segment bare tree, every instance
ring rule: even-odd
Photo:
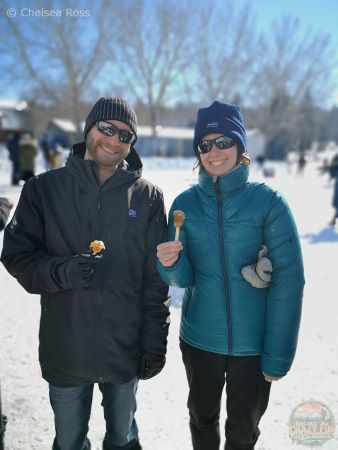
[[[43,104],[61,105],[71,113],[71,117],[76,123],[78,134],[81,135],[81,103],[87,99],[90,91],[95,85],[97,78],[111,56],[111,50],[108,51],[107,41],[118,38],[119,29],[119,14],[113,15],[114,7],[118,8],[118,1],[101,0],[100,7],[94,5],[88,8],[88,1],[62,0],[58,2],[48,1],[34,1],[34,7],[29,8],[22,2],[11,3],[10,7],[15,7],[17,15],[14,19],[4,14],[1,18],[4,38],[1,42],[1,49],[4,56],[4,65],[6,69],[7,80],[20,86],[22,91],[33,93],[35,99],[39,99]],[[33,15],[27,9],[34,11],[40,10],[61,12],[61,16],[47,17]],[[83,11],[83,15],[77,17],[78,11]],[[70,15],[70,10],[75,12],[75,16]]]
[[[34,0],[32,9],[62,9],[62,17],[7,17],[5,13],[0,15],[0,25],[3,37],[0,41],[3,68],[0,74],[2,84],[15,86],[16,91],[26,92],[44,104],[61,105],[76,123],[79,133],[82,104],[94,95],[114,92],[141,104],[149,113],[149,121],[154,131],[160,122],[162,109],[185,103],[192,104],[218,99],[233,101],[240,95],[243,103],[262,111],[257,120],[257,125],[264,129],[274,104],[283,104],[282,113],[275,119],[276,127],[288,127],[296,104],[304,97],[304,93],[310,90],[315,103],[329,94],[332,67],[336,64],[336,58],[328,36],[303,30],[298,19],[286,17],[274,24],[269,34],[258,36],[254,26],[254,17],[248,4],[241,8],[235,8],[231,0],[216,0],[211,3],[198,0],[167,1],[155,0],[102,0],[96,3],[85,0]],[[14,8],[18,11],[28,6],[21,0],[6,0],[3,9]],[[65,17],[65,10],[89,11],[86,17]]]
[[[194,95],[202,101],[219,99],[230,101],[240,92],[243,97],[247,91],[252,72],[251,67],[254,60],[255,44],[254,18],[248,3],[242,8],[235,8],[231,0],[213,2],[212,9],[207,2],[203,5],[195,26],[196,30],[193,65],[195,86]]]
[[[269,33],[261,37],[259,51],[257,55],[259,62],[256,72],[255,83],[256,99],[272,99],[279,92],[287,92],[297,104],[310,89],[315,99],[327,98],[333,87],[332,81],[333,68],[337,66],[336,52],[331,43],[330,36],[324,33],[315,33],[310,29],[304,29],[299,19],[291,16],[285,16],[273,23]]]
[[[257,64],[254,71],[252,97],[255,101],[256,109],[260,111],[256,116],[256,125],[266,133],[268,143],[267,148],[269,156],[281,156],[291,150],[303,150],[308,147],[316,136],[317,121],[309,105],[310,94],[314,109],[316,104],[324,105],[332,92],[333,70],[337,65],[337,58],[328,34],[316,33],[309,29],[304,29],[299,19],[289,16],[285,16],[272,24],[270,31],[266,34],[260,36],[259,45],[257,51]],[[314,121],[310,129],[303,124]]]
[[[192,14],[191,9],[187,2],[176,2],[172,0],[164,2],[154,0],[149,8],[149,3],[144,0],[127,1],[127,10],[125,15],[130,31],[120,35],[120,41],[111,43],[116,56],[111,64],[120,75],[121,87],[132,92],[133,96],[147,107],[149,114],[149,121],[155,133],[160,120],[160,111],[163,106],[172,104],[180,99],[180,88],[186,68],[190,64],[191,48],[192,44],[190,22]]]

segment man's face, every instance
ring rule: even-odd
[[[119,134],[117,133],[111,137],[106,136],[97,130],[95,124],[88,133],[86,141],[86,152],[85,159],[90,159],[95,161],[100,166],[108,168],[116,168],[122,160],[126,158],[130,150],[130,144],[122,143],[119,139]],[[123,130],[132,131],[128,125],[118,120],[106,120],[106,121],[116,126],[118,129]]]

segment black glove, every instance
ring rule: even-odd
[[[92,256],[78,255],[74,255],[64,266],[64,270],[66,281],[70,288],[83,288],[88,287],[94,272],[96,265],[101,259]]]
[[[138,373],[138,378],[144,380],[149,379],[155,376],[160,373],[164,366],[165,366],[166,358],[164,357],[155,361],[151,361],[151,360],[145,357],[142,357],[140,363]]]

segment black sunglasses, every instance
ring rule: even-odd
[[[213,143],[216,147],[221,150],[230,148],[234,146],[235,146],[235,140],[227,136],[221,136],[212,140],[201,140],[199,144],[198,145],[198,149],[199,153],[203,153],[204,154],[210,152],[212,148]]]
[[[97,123],[96,121],[96,126],[97,130],[106,136],[111,137],[112,137],[118,133],[119,138],[120,142],[127,144],[131,144],[132,143],[136,140],[136,136],[135,133],[131,132],[131,131],[118,129],[116,126],[108,122],[104,121],[98,121]]]

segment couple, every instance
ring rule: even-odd
[[[53,450],[86,450],[91,447],[87,436],[94,382],[99,384],[106,425],[103,450],[141,449],[135,417],[138,379],[149,379],[164,368],[169,320],[168,284],[185,288],[180,335],[180,344],[190,390],[188,402],[193,449],[198,450],[218,450],[220,445],[219,416],[221,398],[226,378],[227,421],[225,430],[227,450],[253,449],[259,434],[258,424],[268,404],[271,382],[287,374],[294,358],[300,318],[303,281],[302,257],[297,232],[290,210],[281,196],[263,183],[248,183],[247,139],[239,106],[218,102],[198,111],[193,145],[199,168],[199,183],[177,197],[169,214],[169,239],[162,192],[141,177],[142,164],[134,148],[137,138],[137,119],[133,108],[121,97],[99,99],[85,121],[84,142],[74,146],[65,167],[36,176],[24,185],[17,209],[5,232],[2,261],[6,268],[29,293],[41,294],[40,348],[39,353],[42,375],[49,382],[50,402],[54,412],[56,433]],[[262,281],[256,268],[257,254],[264,243],[269,253],[259,257],[272,263],[271,281]],[[182,209],[186,218],[181,230],[179,242],[174,242],[173,212]],[[92,240],[102,240],[106,246],[101,258],[85,251]],[[247,265],[252,278],[245,279],[241,271]]]

